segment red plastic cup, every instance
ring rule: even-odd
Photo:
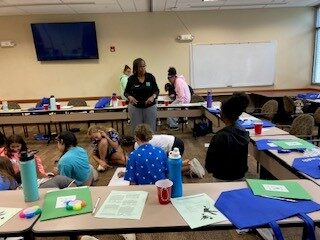
[[[164,101],[165,106],[168,106],[169,105],[169,101],[167,100]]]
[[[126,100],[122,100],[122,106],[126,106]]]
[[[255,134],[261,134],[262,132],[263,123],[261,122],[258,122],[254,123],[254,126]]]
[[[44,110],[49,110],[49,104],[43,104]]]
[[[61,109],[61,104],[60,103],[56,103],[56,109],[59,110]]]
[[[162,179],[164,180],[158,180],[155,184],[157,188],[157,192],[159,203],[163,205],[170,203],[172,187],[173,183],[171,180],[167,179]]]

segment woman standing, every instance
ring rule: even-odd
[[[155,77],[150,73],[146,73],[146,65],[144,60],[140,58],[136,58],[133,63],[133,75],[129,77],[127,84],[124,95],[128,98],[129,102],[128,110],[131,121],[131,135],[133,135],[134,130],[136,126],[143,123],[148,124],[151,128],[154,133],[156,129],[156,124],[157,108],[155,99],[156,99],[159,93],[159,89],[157,85]]]

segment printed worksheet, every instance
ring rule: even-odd
[[[111,191],[111,192],[94,217],[101,218],[105,218],[126,219],[140,219],[144,208],[148,193],[144,191]]]
[[[170,199],[172,203],[179,213],[192,229],[212,224],[219,222],[226,221],[227,219],[219,210],[214,207],[214,201],[206,194],[200,194],[194,195],[184,197],[174,198]]]

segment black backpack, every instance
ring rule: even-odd
[[[212,132],[212,123],[210,120],[209,122],[206,120],[202,120],[199,122],[194,124],[194,128],[192,130],[194,139],[195,138],[207,135],[207,134]]]

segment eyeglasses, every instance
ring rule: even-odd
[[[146,68],[146,65],[142,65],[140,66],[138,67],[140,68]]]

